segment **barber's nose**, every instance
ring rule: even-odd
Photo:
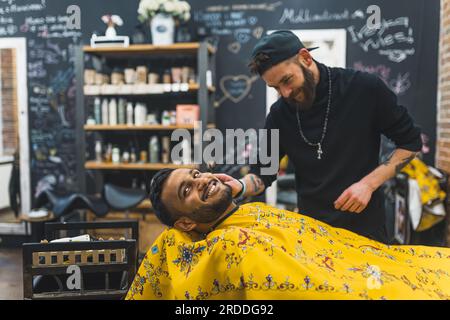
[[[288,98],[290,95],[292,91],[290,88],[286,88],[282,87],[280,89],[280,94],[281,94],[283,98]]]

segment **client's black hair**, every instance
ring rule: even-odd
[[[153,208],[156,215],[160,221],[164,224],[172,227],[177,218],[172,214],[169,211],[163,203],[161,199],[161,195],[164,183],[172,172],[175,170],[166,168],[157,172],[153,177],[150,183],[150,187],[149,196]]]

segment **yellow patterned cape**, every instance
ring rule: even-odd
[[[263,203],[249,203],[242,206],[204,239],[197,239],[192,235],[169,228],[161,234],[147,253],[125,299],[450,299],[450,248],[418,246],[388,246],[343,229],[335,228],[304,215],[271,207]]]

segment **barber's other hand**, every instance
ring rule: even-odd
[[[374,190],[367,184],[363,182],[357,182],[345,190],[334,203],[335,208],[338,210],[359,213],[364,210],[367,206],[371,198],[372,194]]]
[[[214,174],[221,182],[231,187],[232,193],[232,197],[234,198],[242,189],[242,184],[236,179],[228,175],[224,174]]]

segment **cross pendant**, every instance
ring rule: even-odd
[[[320,142],[318,145],[318,150],[317,151],[318,155],[318,159],[321,159],[321,156],[323,152],[321,146]]]

